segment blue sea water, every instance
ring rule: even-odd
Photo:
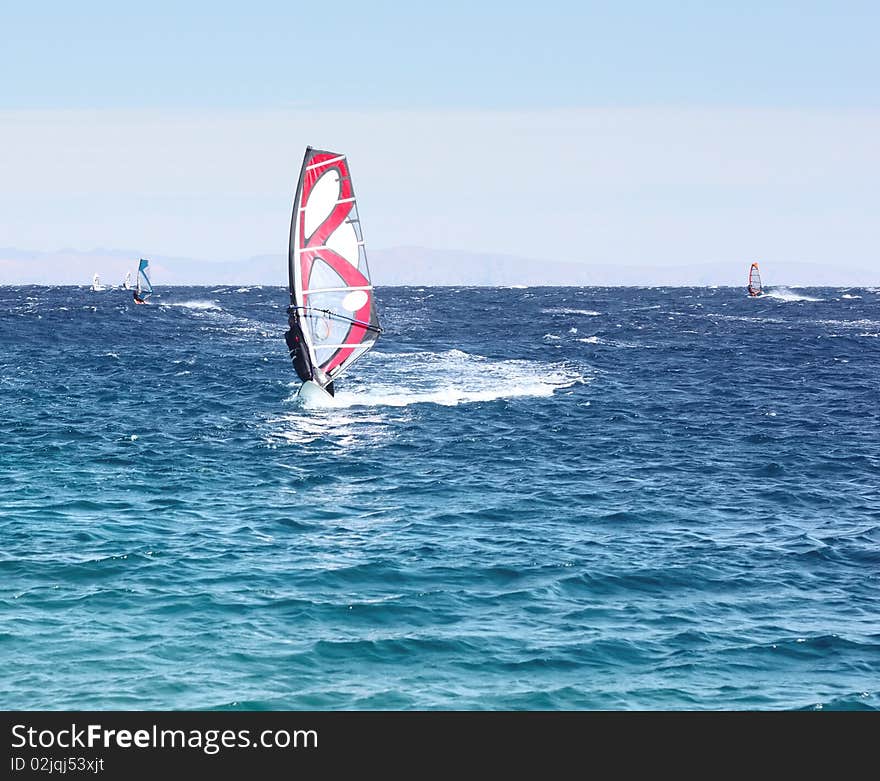
[[[166,288],[138,308],[123,291],[92,292],[79,288],[4,287],[0,300],[0,707],[19,709],[878,709],[880,694],[880,290],[783,290],[752,300],[741,289],[525,288],[379,288],[383,334],[376,347],[341,380],[333,409],[303,409],[284,343],[286,292],[283,288]]]

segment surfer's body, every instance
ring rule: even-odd
[[[311,362],[307,345],[304,343],[303,333],[296,310],[292,308],[289,313],[288,330],[285,334],[285,338],[289,351],[293,366],[298,376],[303,383],[312,382],[320,387],[330,395],[334,395],[333,381],[322,385],[316,381],[316,372]]]
[[[301,381],[305,382],[312,379],[312,368],[308,353],[303,341],[302,331],[298,323],[298,319],[295,315],[291,315],[288,322],[289,328],[285,334],[285,338],[294,368]]]

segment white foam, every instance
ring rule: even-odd
[[[880,321],[864,318],[856,320],[849,320],[827,319],[813,321],[819,324],[843,328],[856,329],[863,329],[880,328]]]
[[[444,352],[380,353],[375,350],[358,367],[363,373],[356,379],[346,375],[330,405],[334,409],[364,406],[404,407],[416,404],[433,404],[448,406],[477,402],[487,402],[505,398],[550,397],[557,390],[588,381],[579,370],[565,364],[517,360],[496,360],[452,349]],[[294,395],[291,399],[302,406],[303,402]]]
[[[162,306],[172,306],[196,310],[221,310],[222,308],[215,301],[193,300],[194,301],[174,302],[163,302]]]
[[[863,296],[847,294],[844,294],[840,297],[843,299],[861,299],[862,297]]]
[[[708,317],[721,320],[735,321],[755,323],[780,324],[786,323],[784,319],[765,317],[767,318],[757,317],[752,317],[728,315],[712,313],[708,313]]]
[[[387,440],[389,423],[384,417],[375,415],[354,415],[340,412],[338,408],[329,409],[325,408],[317,412],[291,414],[268,420],[273,429],[268,438],[270,443],[284,443],[307,444],[314,441],[331,439],[340,446],[347,447],[362,445],[378,444]]]
[[[763,297],[771,298],[787,302],[819,302],[825,300],[797,293],[785,287],[776,287],[769,291],[765,292]]]
[[[542,313],[547,314],[563,314],[587,316],[593,317],[597,316],[601,316],[602,313],[594,310],[567,308],[550,308],[542,310]]]

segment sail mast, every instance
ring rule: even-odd
[[[297,239],[300,229],[301,212],[303,183],[307,164],[313,148],[307,145],[301,167],[292,211],[289,242],[289,278],[290,306],[296,306],[301,304],[297,297],[297,292],[301,289],[300,278],[300,248]]]

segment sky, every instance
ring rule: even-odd
[[[368,246],[493,252],[590,264],[675,265],[763,259],[880,268],[880,53],[880,3],[817,2],[453,2],[438,3],[108,3],[17,3],[5,8],[0,33],[0,247],[44,251],[110,248],[221,261],[285,251],[293,190],[306,143],[348,153]]]

